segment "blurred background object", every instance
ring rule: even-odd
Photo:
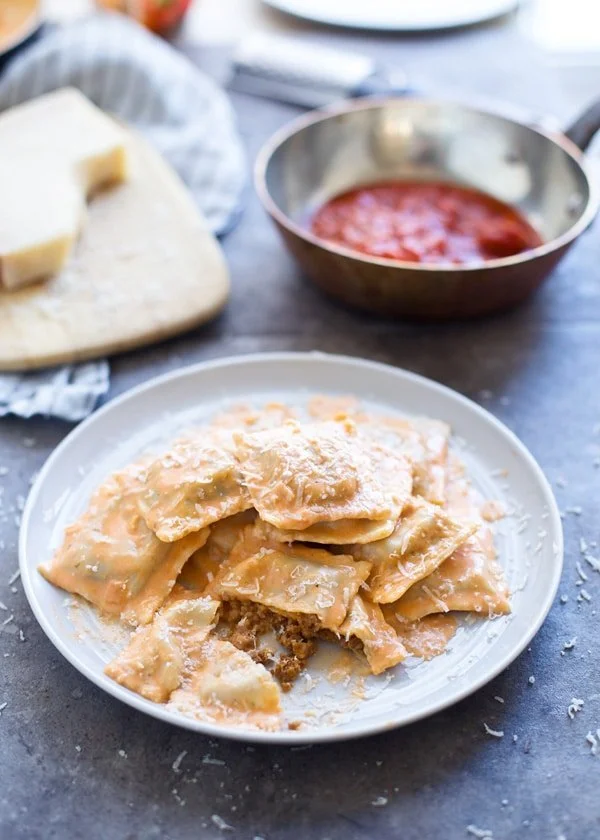
[[[118,12],[129,15],[152,31],[160,34],[170,32],[181,23],[186,12],[191,4],[191,0],[96,0],[98,6],[105,10]]]
[[[410,0],[398,3],[391,3],[387,0],[371,0],[367,3],[362,0],[295,0],[264,0],[267,4],[288,14],[326,24],[353,28],[395,31],[415,31],[452,28],[482,22],[510,12],[518,5],[519,0],[453,0]]]
[[[295,38],[257,33],[242,40],[233,57],[233,71],[229,86],[233,90],[274,99],[311,108],[319,108],[341,98],[379,95],[403,95],[407,93],[407,76],[401,68],[388,69],[367,56],[359,53],[342,51]]]
[[[8,52],[28,39],[39,28],[41,16],[39,0],[0,0],[0,55]]]

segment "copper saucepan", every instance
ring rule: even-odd
[[[255,184],[261,200],[302,269],[322,290],[350,305],[389,316],[442,319],[479,316],[516,305],[538,287],[597,214],[599,196],[583,152],[600,126],[600,103],[587,110],[564,134],[508,117],[458,103],[425,99],[386,99],[344,102],[324,111],[313,112],[292,122],[274,135],[260,151],[255,168]],[[517,208],[541,234],[545,244],[517,255],[470,265],[437,266],[372,257],[318,239],[308,229],[309,216],[326,200],[358,184],[394,179],[444,181],[473,186]]]

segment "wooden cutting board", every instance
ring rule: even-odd
[[[157,152],[140,137],[130,131],[131,179],[94,197],[88,206],[88,217],[75,250],[64,271],[44,282],[12,292],[0,291],[0,371],[23,370],[99,357],[165,339],[207,321],[219,312],[228,300],[229,276],[223,254],[182,182]]]

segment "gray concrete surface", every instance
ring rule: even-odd
[[[186,337],[114,359],[112,396],[157,374],[202,359],[261,350],[320,349],[382,360],[430,376],[478,400],[513,429],[536,456],[554,486],[565,516],[566,562],[560,593],[569,597],[565,604],[557,603],[529,650],[488,686],[448,711],[406,729],[349,743],[293,750],[215,741],[159,723],[106,696],[65,662],[36,625],[19,583],[7,584],[17,565],[15,508],[31,477],[70,428],[58,422],[4,420],[0,426],[0,466],[6,466],[0,515],[0,599],[15,619],[0,627],[0,742],[0,840],[71,840],[236,838],[278,840],[469,840],[468,825],[489,831],[494,840],[596,840],[600,835],[600,755],[593,757],[585,734],[600,727],[600,656],[597,643],[600,576],[588,569],[590,602],[577,603],[579,540],[599,540],[600,458],[600,245],[597,226],[580,241],[547,285],[532,301],[509,315],[468,324],[421,326],[381,321],[346,312],[323,298],[300,278],[252,195],[243,219],[225,243],[235,283],[230,307],[217,322]],[[567,118],[587,99],[598,67],[563,76],[520,40],[514,25],[505,24],[448,35],[406,38],[348,35],[334,30],[316,35],[404,62],[425,85],[504,98]],[[239,96],[234,98],[250,159],[267,136],[296,110]],[[584,698],[585,706],[573,721],[566,716],[571,697]],[[206,53],[198,57],[219,74],[223,55]],[[500,741],[484,734],[483,721],[506,734]],[[577,646],[561,655],[563,643],[575,637]],[[186,750],[177,773],[171,765]]]

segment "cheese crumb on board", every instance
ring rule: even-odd
[[[57,273],[66,263],[86,216],[86,199],[102,187],[123,182],[127,176],[127,157],[124,130],[75,89],[65,88],[42,96],[13,108],[0,115],[0,175],[5,212],[0,214],[0,282],[7,289],[15,289]]]

